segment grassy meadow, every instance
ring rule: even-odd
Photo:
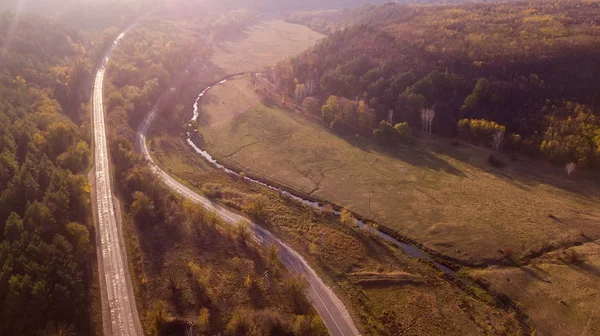
[[[204,139],[204,145],[213,156],[248,173],[266,178],[293,189],[349,208],[423,244],[428,248],[466,263],[511,265],[465,270],[466,274],[480,281],[493,293],[505,295],[520,306],[539,335],[566,334],[595,333],[599,328],[593,307],[598,304],[597,284],[600,271],[598,238],[600,213],[597,177],[579,170],[569,179],[562,169],[543,162],[520,158],[502,157],[507,164],[505,168],[492,168],[487,162],[488,150],[465,145],[454,147],[446,140],[438,138],[422,139],[413,145],[404,145],[394,151],[383,151],[361,137],[339,137],[327,130],[317,120],[313,121],[293,110],[285,110],[273,105],[265,106],[254,91],[250,80],[246,77],[239,77],[211,90],[201,108],[200,131]],[[368,297],[386,307],[400,304],[407,298],[399,292],[369,288],[364,290]],[[404,281],[403,288],[408,289],[418,280]],[[574,253],[581,262],[566,260]],[[416,317],[405,316],[405,321]]]
[[[475,278],[486,282],[493,291],[506,294],[521,305],[535,323],[538,335],[600,335],[600,316],[598,310],[600,306],[600,298],[598,294],[598,280],[600,276],[600,244],[597,240],[578,246],[546,254],[538,258],[521,268],[511,267],[495,267],[479,270],[473,270],[469,273]]]
[[[383,151],[361,137],[340,137],[331,133],[316,121],[309,120],[297,112],[256,102],[251,108],[248,103],[258,101],[249,80],[243,78],[229,81],[209,92],[201,109],[200,132],[204,138],[206,149],[217,158],[246,172],[268,178],[296,190],[346,207],[423,244],[428,248],[468,263],[492,262],[505,257],[497,251],[509,249],[518,257],[527,256],[541,250],[585,240],[580,234],[596,239],[600,235],[599,183],[582,170],[568,180],[561,168],[522,158],[515,162],[506,157],[507,167],[502,169],[492,168],[486,163],[489,150],[469,146],[451,147],[448,140],[431,138],[412,145],[404,145],[392,151]],[[236,115],[227,123],[212,123],[211,119],[221,119],[222,112]]]
[[[238,34],[227,36],[221,36],[222,40],[214,41],[213,50],[209,58],[204,64],[196,79],[196,83],[202,85],[211,83],[230,74],[248,71],[257,71],[266,66],[271,65],[288,57],[293,56],[311,47],[325,36],[310,29],[305,26],[291,23],[276,19],[268,19],[254,22],[243,28]]]

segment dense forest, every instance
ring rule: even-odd
[[[52,21],[22,14],[18,20],[12,14],[0,14],[0,127],[0,268],[0,335],[30,335],[71,333],[90,334],[90,287],[93,272],[91,260],[95,257],[90,214],[89,186],[84,175],[90,164],[89,135],[85,128],[77,125],[84,117],[89,95],[90,67],[85,58],[85,50],[82,37],[78,32]]]
[[[439,6],[406,6],[394,4],[364,6],[332,21],[332,27],[343,27],[311,50],[278,66],[272,78],[287,96],[313,109],[310,113],[322,114],[327,126],[340,128],[340,124],[361,130],[380,126],[379,134],[390,128],[379,121],[392,125],[407,122],[413,130],[426,129],[443,136],[461,136],[468,141],[491,146],[495,134],[501,131],[505,149],[520,150],[532,155],[545,157],[560,163],[570,162],[597,167],[600,163],[600,97],[597,90],[600,73],[600,4],[596,1],[537,1]],[[292,19],[310,24],[311,18],[305,14]],[[323,30],[331,29],[327,24],[321,24]],[[375,121],[370,116],[371,110],[375,113]],[[433,113],[429,123],[428,113]]]

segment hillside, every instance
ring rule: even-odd
[[[466,135],[465,140],[485,145],[491,143],[493,130],[472,124],[470,119],[484,119],[505,126],[507,134],[514,134],[514,142],[505,141],[506,147],[563,163],[570,161],[586,166],[598,167],[600,154],[600,97],[597,92],[600,71],[596,65],[600,59],[600,4],[595,1],[562,1],[554,3],[533,1],[527,2],[441,6],[404,6],[393,4],[364,7],[352,20],[353,25],[336,32],[310,51],[287,63],[279,65],[277,83],[286,94],[295,99],[307,97],[308,93],[301,91],[298,97],[298,86],[315,80],[318,84],[311,93],[323,104],[328,96],[333,95],[367,103],[376,113],[375,125],[361,125],[371,129],[393,111],[392,123],[408,122],[413,129],[421,129],[421,108],[433,108],[435,112],[432,128],[433,133],[448,136],[459,136],[458,121],[464,118],[474,136]],[[340,115],[335,118],[359,128],[358,121]]]
[[[600,227],[594,224],[600,215],[595,209],[599,201],[598,184],[592,180],[593,176],[579,172],[576,179],[563,180],[563,170],[541,162],[522,159],[517,162],[510,162],[502,169],[489,167],[486,159],[491,150],[471,146],[453,147],[441,137],[413,143],[402,143],[393,148],[383,148],[367,138],[358,136],[340,136],[325,128],[317,121],[295,111],[268,104],[256,94],[255,87],[248,78],[239,78],[220,85],[209,91],[200,112],[199,127],[205,148],[218,159],[251,175],[263,177],[292,189],[348,208],[419,242],[429,248],[468,264],[502,263],[504,258],[498,251],[509,247],[520,259],[553,245],[583,241],[581,231],[592,237],[600,236]],[[570,224],[568,228],[548,215]]]
[[[334,26],[324,25],[327,29],[347,28],[333,33],[310,50],[257,75],[233,78],[207,92],[200,107],[197,144],[226,166],[296,193],[334,203],[419,243],[441,257],[462,266],[460,274],[467,275],[498,298],[498,305],[513,302],[536,335],[598,333],[600,320],[592,308],[598,305],[597,286],[600,245],[598,174],[600,136],[598,101],[598,5],[594,2],[563,1],[439,6],[402,6],[394,4],[363,7],[348,17],[342,15]],[[205,165],[184,156],[186,151],[163,138],[155,144],[157,155],[180,176],[199,185],[211,175]],[[432,124],[422,123],[421,112],[435,111]],[[370,290],[366,297],[379,302],[390,295],[387,287],[376,300]],[[576,162],[575,171],[565,172],[565,162]]]

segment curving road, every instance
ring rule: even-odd
[[[105,336],[138,335],[143,335],[129,275],[125,249],[121,230],[117,223],[117,213],[113,199],[110,164],[107,143],[105,119],[103,104],[103,86],[105,70],[113,49],[124,36],[124,31],[106,51],[98,67],[94,82],[92,95],[93,105],[94,157],[95,166],[93,171],[94,177],[94,186],[93,197],[95,204],[94,208],[97,236],[97,251],[103,312],[103,327]]]
[[[314,271],[300,255],[267,230],[243,217],[195,192],[172,177],[156,165],[148,150],[146,138],[147,131],[159,112],[159,108],[155,107],[146,117],[139,126],[136,136],[136,147],[148,161],[151,168],[158,178],[173,191],[185,198],[203,206],[209,210],[214,211],[229,225],[236,225],[241,219],[249,222],[253,235],[253,239],[264,246],[274,244],[278,246],[282,263],[292,272],[303,275],[307,285],[307,294],[313,305],[328,329],[331,335],[338,336],[360,335],[347,310],[343,304],[332,291],[317,275]],[[156,106],[160,106],[160,101],[164,101],[167,97],[163,97]],[[173,93],[175,89],[171,89],[167,96]]]

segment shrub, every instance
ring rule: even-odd
[[[488,158],[488,163],[493,166],[501,168],[505,166],[505,164],[502,160],[498,159],[495,155],[491,154],[490,155]]]
[[[265,195],[248,195],[244,201],[243,210],[255,219],[260,220],[264,219],[266,215],[268,199]]]
[[[406,122],[401,122],[403,123],[398,123],[394,125],[394,128],[398,137],[401,139],[405,138],[410,137],[412,136],[412,132],[410,127],[408,123]]]
[[[582,255],[576,251],[572,249],[568,249],[570,250],[563,250],[563,252],[564,260],[568,263],[574,265],[578,265],[583,263],[584,259]]]
[[[355,220],[350,211],[344,208],[341,212],[340,216],[340,220],[344,225],[351,226],[355,225]]]
[[[267,249],[268,263],[269,268],[277,267],[280,263],[279,254],[279,250],[278,246],[274,244],[270,244]]]
[[[252,327],[251,314],[248,310],[244,309],[237,309],[233,314],[231,319],[226,327],[226,335],[245,335],[249,334]]]
[[[302,103],[302,106],[308,114],[313,115],[317,115],[319,114],[321,105],[319,99],[314,97],[306,97]]]
[[[321,211],[325,214],[332,214],[334,211],[333,207],[329,204],[326,204],[322,207]]]
[[[299,314],[303,314],[310,309],[310,304],[307,299],[305,293],[306,288],[306,284],[303,277],[299,276],[300,277],[292,277],[287,279],[284,283],[284,291],[287,295],[294,310],[294,313]]]
[[[351,127],[350,127],[343,121],[337,118],[330,123],[329,127],[332,131],[333,132],[339,135],[346,135],[351,134]]]
[[[247,242],[250,237],[251,233],[250,232],[250,227],[248,222],[244,220],[240,220],[237,224],[235,228],[235,233],[237,238],[240,242],[245,244]]]
[[[378,127],[373,132],[374,137],[380,144],[385,145],[392,145],[395,141],[397,137],[397,132],[394,128],[389,122],[385,121],[381,121]]]
[[[256,312],[254,315],[254,320],[257,331],[258,334],[267,336],[286,335],[290,334],[291,330],[291,326],[286,323],[281,316],[279,312],[270,309],[267,309]]]
[[[200,311],[197,322],[198,329],[202,332],[206,332],[209,330],[210,324],[210,314],[208,309],[203,307]]]
[[[212,183],[208,183],[203,185],[202,190],[205,196],[211,199],[217,199],[222,197],[222,193],[221,186],[217,184]]]
[[[506,258],[512,260],[514,253],[512,249],[507,247],[506,247],[501,250],[502,255]]]

